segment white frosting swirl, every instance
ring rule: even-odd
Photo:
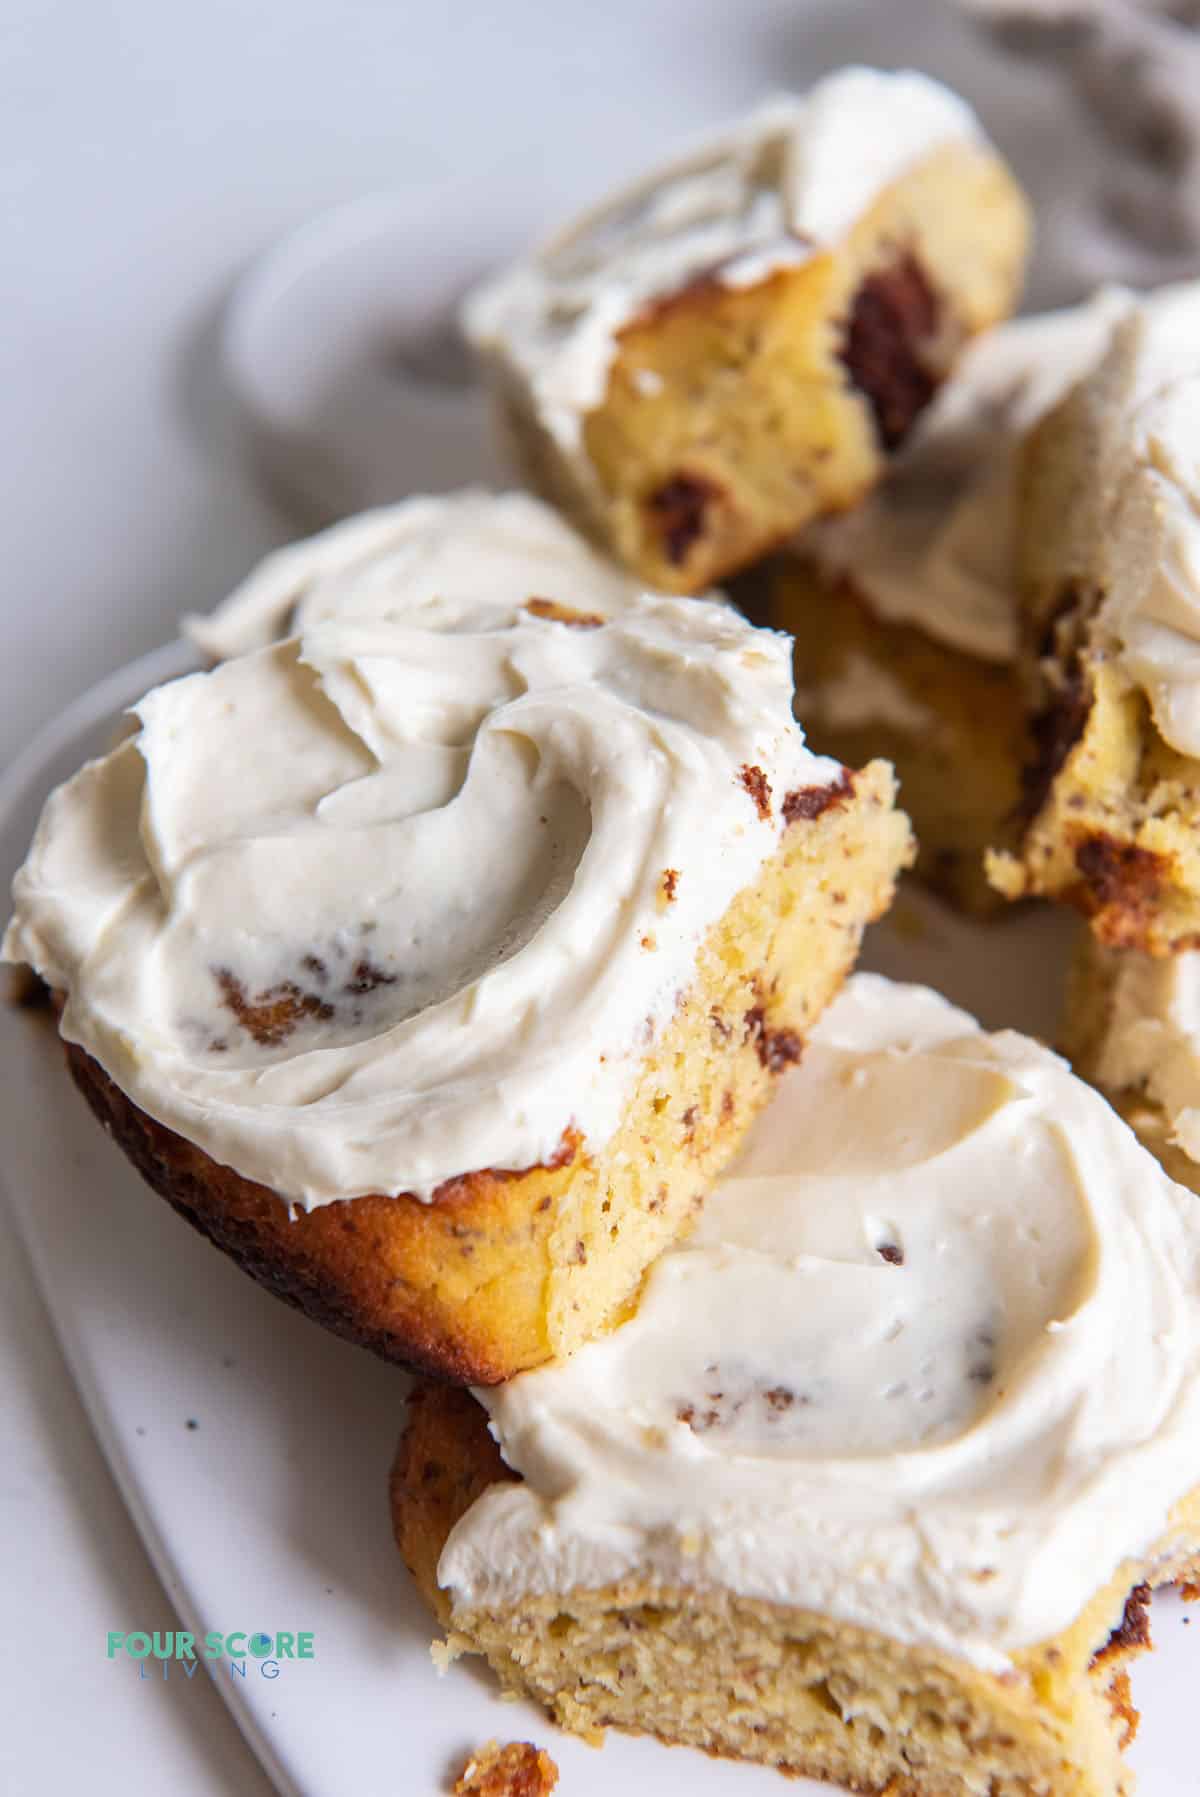
[[[518,605],[532,596],[570,595],[575,609],[613,613],[641,590],[641,585],[591,548],[551,507],[524,492],[493,494],[482,489],[465,489],[451,494],[413,497],[360,515],[271,555],[212,614],[185,619],[188,636],[214,660],[240,654],[334,617],[375,622],[410,616],[415,605],[434,622],[442,609],[452,618],[466,618],[481,592],[490,606]]]
[[[638,595],[615,618],[580,612],[564,623],[545,600],[491,599],[484,578],[470,596],[416,593],[382,622],[359,621],[340,586],[334,615],[293,638],[153,690],[136,709],[138,731],[52,794],[14,889],[15,913],[3,949],[67,994],[62,1033],[85,1047],[138,1105],[230,1166],[306,1207],[371,1192],[431,1194],[442,1180],[482,1167],[521,1168],[552,1159],[570,1128],[597,1146],[612,1134],[649,1041],[693,979],[699,943],[780,842],[787,791],[841,778],[841,765],[812,756],[791,717],[790,643],[712,603]],[[760,768],[775,797],[762,817],[742,769]],[[283,584],[299,592],[305,552],[299,549]],[[311,545],[314,575],[338,542]],[[666,870],[676,871],[672,903],[662,898]],[[373,587],[370,558],[357,576]]]
[[[849,579],[881,620],[916,627],[949,647],[990,662],[1011,662],[1017,653],[1016,472],[1021,438],[1102,355],[1115,323],[1134,301],[1116,288],[1103,290],[1083,306],[1003,324],[974,341],[921,419],[885,479],[859,508],[842,516],[816,523],[798,546],[831,576]]]
[[[805,96],[780,96],[763,104],[742,121],[621,192],[556,235],[537,252],[473,293],[464,307],[464,328],[475,346],[512,366],[528,384],[543,423],[568,454],[579,450],[583,416],[603,401],[620,331],[651,301],[672,294],[703,274],[733,287],[756,283],[781,266],[805,262],[838,242],[889,184],[947,142],[978,139],[978,125],[969,107],[948,89],[923,74],[850,67],[824,78]]]
[[[1126,1557],[1152,1551],[1174,1504],[1200,1480],[1200,1220],[1193,1195],[1172,1184],[1103,1100],[1048,1051],[1016,1033],[992,1035],[930,991],[859,974],[816,1027],[802,1066],[787,1076],[738,1165],[711,1196],[694,1233],[653,1267],[634,1318],[569,1359],[480,1394],[505,1457],[526,1482],[493,1486],[459,1521],[442,1554],[438,1577],[460,1607],[636,1576],[796,1604],[1004,1671],[1013,1653],[1066,1627]]]

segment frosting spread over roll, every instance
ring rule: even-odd
[[[271,555],[213,613],[185,620],[190,639],[213,658],[229,658],[334,617],[376,622],[421,615],[435,622],[440,611],[453,618],[470,616],[470,605],[485,591],[490,605],[515,605],[536,594],[569,594],[576,609],[612,613],[642,589],[639,584],[598,553],[549,506],[524,492],[493,494],[482,489],[465,489],[448,495],[416,496],[360,515]]]
[[[991,662],[1010,662],[1017,652],[1016,475],[1021,438],[1102,355],[1115,324],[1133,302],[1131,296],[1116,288],[1102,290],[1086,305],[1007,323],[975,340],[920,420],[882,484],[853,512],[818,523],[805,533],[801,548],[831,576],[849,579],[881,620],[915,626],[954,649]]]
[[[619,333],[649,302],[669,295],[703,274],[730,286],[753,285],[781,266],[803,263],[837,243],[884,189],[919,161],[951,141],[977,139],[978,125],[969,107],[943,85],[922,74],[849,67],[820,81],[805,97],[781,96],[767,102],[740,122],[618,194],[555,236],[536,253],[477,290],[464,306],[464,327],[475,346],[511,364],[530,385],[541,419],[567,452],[579,447],[583,415],[603,402]]]
[[[1097,581],[1104,595],[1097,618],[1100,631],[1114,642],[1129,678],[1145,692],[1162,738],[1183,754],[1200,757],[1200,281],[1165,289],[1138,305],[1117,329],[1110,350],[1095,373],[1094,441],[1088,475],[1096,511],[1095,553]]]
[[[1200,1471],[1200,1219],[1194,1196],[1172,1183],[1103,1100],[1048,1051],[1016,1033],[992,1035],[931,991],[858,974],[815,1028],[802,1066],[786,1077],[738,1163],[709,1200],[693,1234],[652,1268],[635,1316],[566,1360],[480,1394],[505,1457],[525,1481],[492,1486],[459,1522],[443,1549],[438,1578],[462,1607],[633,1577],[670,1584],[715,1585],[817,1611],[1004,1671],[1015,1651],[1067,1626],[1127,1556],[1149,1551]]]
[[[650,1040],[693,980],[700,942],[781,841],[787,793],[841,780],[841,764],[812,756],[791,717],[790,643],[714,603],[636,595],[615,618],[572,606],[573,594],[492,599],[484,576],[473,593],[417,595],[383,621],[357,621],[339,593],[335,616],[310,623],[301,635],[155,689],[136,708],[137,732],[52,794],[14,889],[15,911],[3,948],[67,995],[61,1031],[89,1051],[135,1103],[216,1158],[304,1206],[367,1193],[431,1195],[441,1182],[477,1168],[521,1168],[554,1160],[573,1131],[595,1147],[612,1134]]]
[[[1200,953],[1193,951],[1157,958],[1130,950],[1112,951],[1089,945],[1089,952],[1103,965],[1108,981],[1108,1012],[1104,1035],[1095,1053],[1094,1070],[1098,1082],[1113,1091],[1142,1089],[1166,1114],[1173,1139],[1192,1159],[1200,1163]]]

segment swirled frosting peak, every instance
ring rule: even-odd
[[[439,1580],[462,1607],[633,1577],[669,1585],[714,1586],[806,1608],[1005,1671],[1014,1652],[1068,1626],[1126,1558],[1152,1552],[1176,1503],[1200,1482],[1200,1218],[1194,1196],[1172,1183],[1103,1100],[1051,1053],[1018,1034],[991,1035],[932,992],[858,974],[815,1028],[802,1065],[787,1076],[691,1235],[652,1268],[636,1315],[571,1358],[480,1394],[505,1458],[524,1481],[493,1485],[456,1525],[441,1556]]]
[[[443,612],[450,620],[468,615],[482,592],[490,604],[521,603],[532,594],[570,593],[577,609],[608,613],[619,609],[640,590],[639,584],[598,553],[549,506],[529,494],[468,488],[444,495],[419,495],[369,511],[270,555],[212,614],[188,617],[185,626],[194,643],[215,659],[243,653],[333,617],[377,622],[420,615],[434,628]]]
[[[491,600],[483,583],[474,593],[413,596],[384,621],[330,618],[289,639],[154,690],[136,708],[137,732],[52,794],[16,886],[5,955],[31,964],[66,997],[62,1033],[89,1051],[136,1104],[225,1163],[305,1206],[371,1192],[431,1194],[442,1181],[480,1167],[520,1168],[553,1159],[569,1130],[598,1145],[612,1133],[649,1038],[692,981],[700,940],[778,846],[787,792],[840,779],[840,765],[811,756],[791,718],[790,644],[716,604],[639,595],[614,616],[573,605],[571,589]]]

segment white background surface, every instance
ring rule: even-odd
[[[991,83],[960,26],[924,0],[806,6],[794,0],[554,0],[432,6],[386,0],[7,0],[0,12],[0,293],[0,470],[4,491],[0,759],[7,760],[41,722],[99,675],[172,635],[179,612],[213,603],[264,549],[293,531],[249,481],[213,356],[217,323],[230,282],[262,245],[316,211],[366,191],[397,190],[439,218],[439,256],[462,257],[451,274],[471,274],[473,238],[517,240],[639,163],[661,143],[778,85],[800,85],[848,56],[915,62],[959,80],[1004,125],[999,134],[1026,176],[1085,157],[1062,149],[1062,113],[1024,69],[1001,68]],[[0,1577],[6,1630],[0,1792],[68,1791],[84,1776],[91,1797],[133,1789],[258,1797],[267,1787],[216,1698],[203,1686],[141,1686],[103,1656],[107,1629],[171,1626],[171,1603],[152,1575],[66,1376],[20,1244],[0,1210]],[[1060,298],[1051,260],[1041,292]],[[29,1116],[30,1130],[54,1129],[54,1116]],[[423,275],[420,241],[413,242],[414,280]],[[407,1792],[399,1741],[396,1792]]]

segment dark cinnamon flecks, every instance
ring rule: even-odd
[[[531,614],[545,620],[560,623],[573,628],[590,630],[603,627],[607,620],[600,614],[580,611],[549,598],[534,596],[525,601],[524,609]]]
[[[1021,771],[1022,795],[1018,815],[1028,821],[1035,817],[1045,802],[1054,781],[1082,736],[1092,704],[1091,684],[1078,664],[1066,668],[1055,698],[1032,717],[1029,727],[1032,750],[1031,760]]]
[[[262,1047],[276,1047],[285,1042],[304,1021],[330,1022],[337,1017],[339,999],[356,999],[397,983],[398,975],[390,974],[364,954],[354,962],[340,987],[332,985],[329,964],[317,954],[307,953],[298,962],[309,983],[286,978],[249,996],[244,982],[228,967],[212,968],[224,1004],[238,1023]],[[227,1038],[217,1037],[209,1043],[211,1053],[227,1052],[229,1045]],[[361,1021],[361,1009],[353,1006],[349,1013],[352,1023]]]
[[[772,789],[762,769],[755,764],[742,764],[738,777],[740,783],[754,802],[759,819],[769,821],[771,814],[771,803]]]
[[[715,1363],[705,1369],[711,1386],[695,1400],[679,1400],[675,1406],[675,1418],[699,1434],[715,1428],[728,1427],[740,1418],[770,1425],[776,1423],[793,1409],[807,1407],[812,1401],[809,1395],[781,1384],[769,1385],[738,1380],[736,1394],[722,1377],[719,1364]]]
[[[785,1028],[771,1028],[767,1025],[763,1007],[759,1004],[745,1013],[746,1040],[753,1039],[760,1062],[765,1069],[773,1074],[778,1074],[802,1059],[803,1041],[796,1031]]]
[[[844,769],[838,780],[826,786],[811,786],[793,790],[785,795],[781,809],[786,824],[790,825],[800,820],[814,821],[831,809],[845,804],[853,797],[854,781],[850,770]]]
[[[674,567],[685,561],[692,546],[706,529],[706,515],[711,502],[720,496],[720,488],[708,478],[680,470],[648,495],[644,502],[651,529],[661,540],[667,558]]]
[[[905,1260],[903,1249],[897,1243],[889,1241],[878,1245],[876,1251],[882,1260],[893,1265],[903,1265]]]
[[[853,299],[840,357],[852,381],[870,403],[880,441],[886,451],[898,448],[935,392],[937,381],[924,358],[938,330],[939,302],[921,266],[909,252],[864,278]]]
[[[995,1378],[994,1350],[996,1346],[996,1339],[992,1330],[983,1326],[975,1332],[968,1346],[967,1377],[971,1382],[982,1385],[989,1385]]]
[[[661,881],[661,888],[664,902],[669,903],[675,901],[679,878],[679,871],[673,868],[666,868],[663,873]]]
[[[1075,851],[1075,864],[1087,885],[1089,894],[1101,906],[1117,905],[1135,908],[1143,906],[1157,896],[1163,883],[1166,864],[1162,856],[1137,844],[1124,842],[1098,831],[1081,842]]]
[[[779,1073],[800,1061],[803,1053],[803,1041],[797,1033],[788,1029],[777,1029],[764,1031],[765,1064],[770,1072]],[[760,1056],[764,1053],[760,1046]]]
[[[1028,822],[1042,807],[1054,780],[1083,733],[1093,700],[1092,684],[1082,661],[1089,621],[1101,599],[1098,591],[1071,581],[1065,585],[1047,617],[1038,645],[1039,658],[1049,673],[1050,694],[1029,724],[1032,758],[1021,774],[1022,795],[1018,816]]]
[[[334,1006],[317,993],[305,990],[292,980],[282,981],[249,998],[244,985],[229,968],[215,968],[213,972],[225,1004],[240,1025],[260,1046],[277,1046],[284,1042],[306,1018],[328,1021],[335,1015]]]
[[[388,974],[365,958],[361,958],[354,966],[344,988],[347,993],[358,995],[365,994],[384,986],[390,986],[397,983],[397,976]]]
[[[675,1413],[678,1420],[692,1428],[694,1432],[700,1433],[716,1425],[720,1419],[720,1412],[715,1409],[709,1409],[698,1414],[695,1406],[689,1403],[683,1403],[678,1406]]]
[[[1149,1610],[1151,1592],[1148,1584],[1141,1583],[1133,1587],[1126,1602],[1121,1620],[1106,1642],[1094,1655],[1091,1663],[1094,1667],[1111,1657],[1149,1649],[1151,1645]]]

